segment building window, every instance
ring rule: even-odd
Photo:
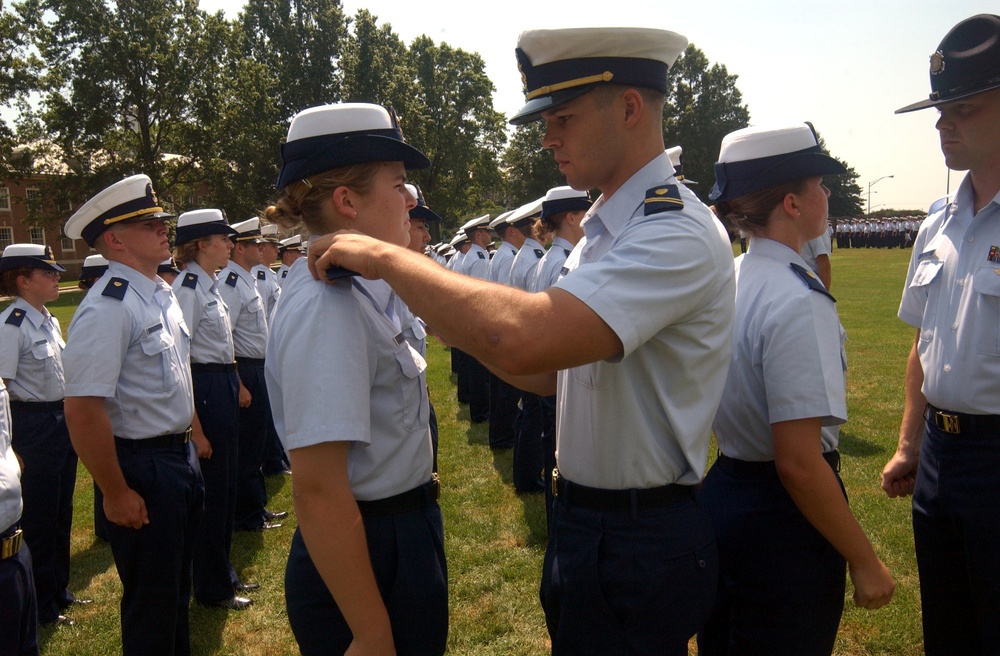
[[[30,243],[35,244],[45,244],[45,238],[44,229],[40,227],[30,227],[29,230]]]
[[[4,186],[0,186],[0,211],[10,211],[11,208],[10,203],[10,192],[8,187]]]
[[[41,198],[41,192],[39,188],[27,188],[25,197],[29,204],[34,203],[40,202]]]
[[[5,248],[13,243],[13,227],[2,226],[0,229],[0,248]]]
[[[71,253],[75,253],[75,241],[64,236],[61,236],[61,252],[64,254]]]

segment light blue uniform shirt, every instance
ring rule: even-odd
[[[543,258],[545,251],[542,245],[532,238],[527,238],[515,257],[512,264],[509,282],[511,286],[527,291],[534,275],[535,269],[539,261]]]
[[[270,317],[280,295],[281,289],[279,284],[279,280],[276,273],[268,267],[261,264],[253,266],[250,272],[254,279],[259,293],[264,303],[266,314]]]
[[[832,241],[830,237],[829,230],[822,235],[805,243],[800,253],[800,255],[809,269],[818,274],[817,258],[821,255],[826,255],[829,257],[832,253]]]
[[[255,276],[231,260],[229,265],[219,273],[220,284],[219,289],[229,311],[233,334],[235,356],[261,359],[265,358],[268,335],[268,320],[264,303],[257,289]]]
[[[64,396],[65,380],[61,354],[65,345],[58,320],[47,311],[40,312],[22,298],[18,297],[0,315],[0,378],[9,379],[9,393],[11,398],[22,401],[49,402],[61,400]],[[14,312],[25,313],[19,326],[7,322]]]
[[[730,457],[751,461],[774,461],[771,423],[819,417],[822,421],[821,440],[823,453],[837,448],[840,432],[830,429],[846,422],[846,365],[839,319],[834,301],[826,294],[813,290],[789,265],[807,266],[802,257],[783,244],[758,236],[750,241],[747,253],[736,260],[736,311],[728,376],[713,426],[721,452]]]
[[[481,279],[487,279],[490,259],[486,251],[481,247],[476,244],[472,244],[462,261],[462,268],[455,270],[469,276]]]
[[[535,292],[540,292],[547,289],[557,282],[570,253],[573,249],[573,245],[563,237],[555,236],[549,249],[538,263],[533,274],[529,279],[528,291]]]
[[[185,269],[175,280],[172,287],[192,336],[191,345],[191,361],[203,364],[233,363],[234,359],[233,335],[228,310],[219,290],[220,282],[214,273],[207,272],[193,260],[188,262]]]
[[[390,497],[426,483],[431,479],[432,457],[424,358],[411,347],[389,315],[388,306],[395,304],[395,296],[385,282],[355,278],[330,285],[312,279],[303,260],[292,265],[274,318],[265,373],[276,430],[285,448],[289,451],[325,442],[351,442],[347,470],[354,497],[365,501]]]
[[[169,286],[158,277],[156,282],[120,263],[112,261],[107,272],[82,300],[69,327],[67,344],[63,354],[67,397],[103,397],[114,435],[128,439],[140,439],[183,432],[190,426],[194,410],[189,357],[190,335],[179,306]],[[120,278],[129,283],[122,300],[102,294],[109,287],[121,288]]]
[[[0,532],[4,531],[20,520],[23,508],[20,479],[21,471],[12,447],[10,414],[8,394],[2,380],[0,380]]]
[[[508,242],[502,241],[500,245],[497,249],[490,262],[488,279],[492,282],[504,284],[509,284],[510,272],[512,265],[518,249]]]
[[[695,484],[702,479],[706,465],[711,423],[718,405],[729,363],[734,305],[733,255],[726,232],[710,210],[672,176],[673,168],[664,152],[638,171],[610,198],[601,197],[588,212],[584,225],[585,235],[566,261],[568,273],[554,286],[576,296],[599,315],[620,338],[625,352],[620,360],[596,362],[559,372],[557,392],[557,462],[560,473],[572,482],[604,489],[648,488],[672,483]],[[677,185],[684,208],[644,216],[645,191],[666,184]]]
[[[1000,415],[1000,254],[1000,193],[974,216],[971,181],[967,175],[961,184],[953,202],[940,208],[925,220],[915,241],[898,315],[901,320],[921,330],[917,347],[924,376],[922,390],[929,403],[939,408],[970,414]]]

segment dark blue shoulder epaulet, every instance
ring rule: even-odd
[[[679,192],[678,186],[669,184],[651,188],[646,191],[644,203],[644,215],[649,215],[662,212],[683,209],[684,204]]]
[[[103,296],[110,297],[120,301],[123,300],[130,282],[122,278],[114,277],[109,280],[102,293]]]
[[[186,273],[182,282],[182,287],[187,287],[193,289],[197,288],[198,275],[190,272]]]
[[[569,257],[571,253],[572,252],[568,249],[563,248],[564,254],[565,252],[566,257]]]
[[[20,327],[26,315],[25,311],[19,308],[14,308],[6,320],[5,323],[16,327]]]
[[[807,285],[812,290],[821,293],[828,297],[836,303],[836,300],[823,285],[814,272],[795,263],[789,263],[792,269]]]
[[[478,251],[477,254],[479,258],[484,260],[487,259],[485,253],[482,251]]]
[[[225,284],[235,288],[237,284],[239,277],[236,272],[230,272],[225,280]]]
[[[288,269],[284,269],[286,270],[283,270],[281,275],[282,279],[286,278],[288,274]]]
[[[257,279],[260,280],[265,280],[266,278],[266,272],[260,269],[257,273]]]
[[[536,259],[541,259],[544,255],[544,250],[538,249],[533,249],[533,251],[536,257]]]

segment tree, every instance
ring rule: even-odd
[[[505,196],[503,205],[514,208],[543,196],[550,188],[567,184],[564,175],[560,172],[551,151],[541,146],[545,131],[545,124],[541,121],[535,121],[517,127],[503,156],[503,169],[506,174]]]
[[[750,114],[736,85],[738,76],[729,74],[724,65],[714,64],[710,66],[704,53],[693,45],[689,45],[668,72],[664,127],[665,143],[668,148],[679,144],[683,149],[685,177],[700,184],[691,187],[704,202],[709,202],[708,195],[714,183],[714,164],[718,157],[723,137],[728,133],[749,125]]]
[[[829,216],[833,218],[858,217],[864,213],[863,190],[858,182],[859,176],[855,169],[842,159],[831,154],[822,136],[817,132],[817,142],[823,152],[835,159],[847,169],[847,174],[824,176],[823,181],[831,193],[828,201],[829,209]]]

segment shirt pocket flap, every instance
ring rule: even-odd
[[[426,360],[406,342],[405,341],[395,349],[394,354],[395,358],[399,365],[404,376],[411,379],[418,377],[426,368]]]
[[[145,336],[140,342],[142,350],[146,355],[151,356],[160,354],[174,346],[174,338],[162,328]]]
[[[50,358],[54,355],[54,346],[49,342],[44,340],[37,343],[33,344],[31,349],[32,355],[35,359],[42,360]]]
[[[928,285],[937,276],[944,264],[943,260],[931,259],[919,261],[909,287],[920,287]]]
[[[991,262],[990,265],[981,267],[974,277],[974,289],[977,293],[989,296],[1000,296],[1000,267],[995,267]]]

